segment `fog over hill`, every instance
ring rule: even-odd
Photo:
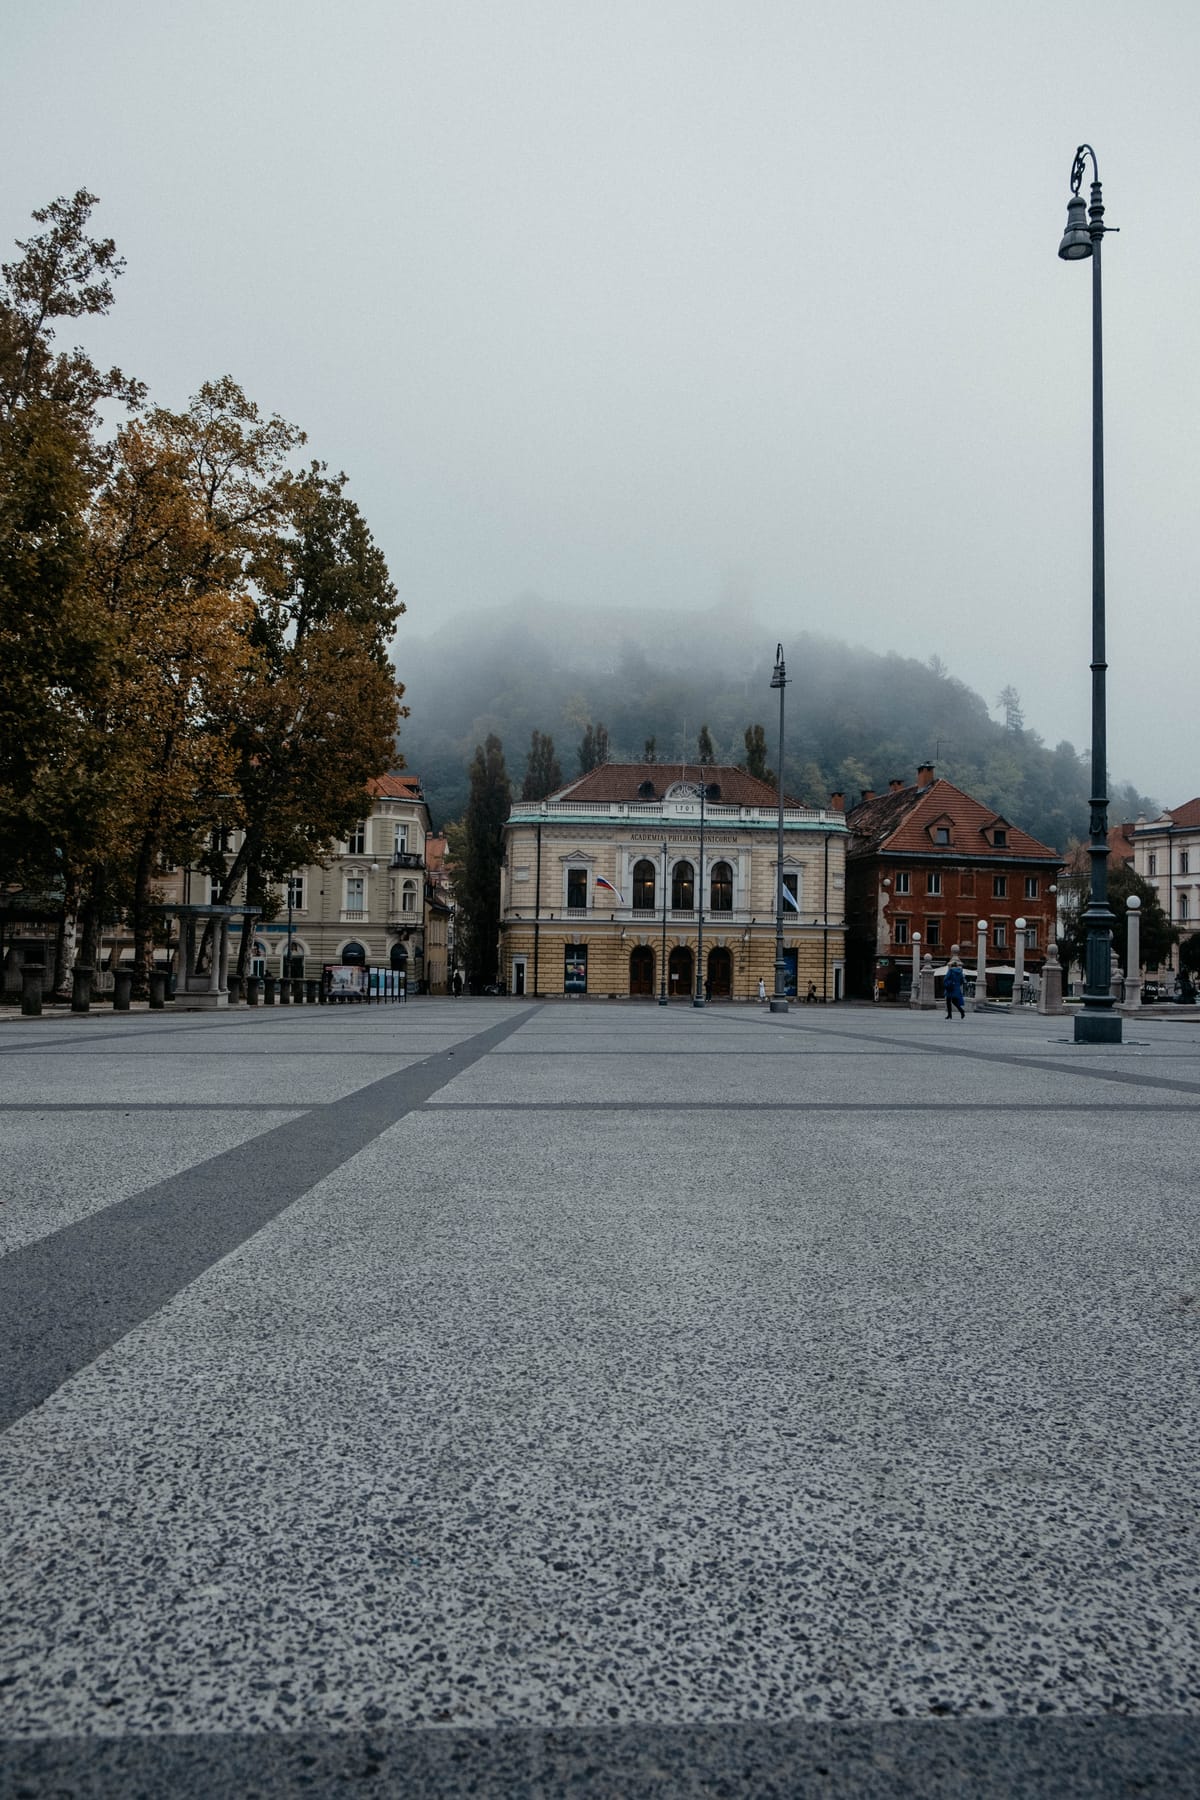
[[[769,689],[776,645],[753,619],[727,607],[691,615],[623,609],[579,610],[528,599],[470,616],[460,615],[423,641],[399,636],[395,657],[411,711],[398,741],[407,768],[422,777],[437,824],[459,817],[467,802],[467,763],[489,731],[501,737],[513,786],[519,790],[533,730],[551,735],[567,781],[579,773],[578,747],[587,723],[605,724],[613,760],[639,759],[647,738],[655,737],[659,762],[695,760],[698,731],[707,724],[719,762],[744,763],[746,727],[763,724],[773,767],[778,749],[778,696]],[[910,782],[923,761],[1059,851],[1088,832],[1089,760],[1066,741],[1052,747],[1022,725],[1012,696],[1007,721],[995,720],[986,701],[941,665],[848,645],[817,634],[799,634],[785,644],[787,675],[784,778],[787,791],[808,804],[824,805],[833,789],[844,790],[850,805],[864,788],[883,789],[893,777]],[[1110,822],[1156,811],[1157,803],[1115,780],[1110,791]]]

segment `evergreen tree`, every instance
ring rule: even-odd
[[[563,774],[556,755],[552,737],[535,729],[532,733],[530,748],[521,793],[522,800],[540,800],[563,786]]]
[[[998,698],[997,706],[1003,710],[1005,715],[1005,730],[1011,733],[1020,733],[1024,728],[1024,720],[1019,693],[1012,685],[1005,687]]]
[[[643,761],[648,764],[657,764],[656,737],[652,735],[645,739],[643,754]]]
[[[510,808],[510,788],[500,738],[489,732],[484,744],[477,747],[470,768],[470,794],[463,822],[462,867],[456,871],[455,888],[458,912],[457,936],[459,963],[465,969],[470,989],[475,990],[495,980],[498,961],[500,900],[500,873],[503,850],[503,830]]]
[[[609,760],[609,735],[606,727],[601,722],[594,727],[589,720],[578,750],[578,757],[581,775],[586,773]]]
[[[711,766],[715,764],[716,758],[715,749],[708,724],[703,724],[699,732],[697,746],[697,760],[701,766]]]
[[[745,766],[749,774],[758,779],[774,784],[776,780],[775,773],[767,767],[767,748],[764,727],[760,722],[746,728],[744,737],[747,759]]]

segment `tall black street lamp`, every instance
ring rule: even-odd
[[[662,942],[660,962],[660,983],[658,1004],[665,1007],[668,1003],[667,988],[667,902],[668,844],[665,839],[662,846]]]
[[[783,798],[784,776],[784,699],[786,684],[786,673],[782,645],[778,643],[775,664],[770,686],[779,691],[779,721],[777,854],[775,988],[770,1003],[771,1013],[785,1013],[789,1010],[786,991],[786,967],[783,938]]]
[[[1079,1043],[1119,1043],[1122,1039],[1122,1018],[1114,1011],[1111,990],[1111,932],[1114,922],[1107,895],[1107,804],[1105,612],[1101,246],[1106,230],[1101,185],[1096,157],[1090,144],[1078,147],[1073,163],[1066,229],[1059,248],[1060,258],[1070,261],[1092,258],[1093,331],[1092,360],[1093,430],[1092,485],[1092,708],[1090,828],[1090,898],[1084,913],[1087,934],[1083,1007],[1075,1017],[1074,1038]],[[1093,169],[1089,206],[1085,206],[1080,190],[1088,157]]]

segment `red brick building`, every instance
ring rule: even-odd
[[[1059,854],[943,778],[928,763],[919,769],[915,786],[893,780],[886,795],[868,792],[847,814],[849,836],[846,867],[847,978],[850,995],[869,996],[878,980],[892,996],[908,985],[915,933],[940,968],[957,945],[964,964],[975,964],[978,920],[988,921],[987,950],[989,967],[1012,970],[1018,918],[1025,919],[1026,967],[1039,969],[1055,930]]]

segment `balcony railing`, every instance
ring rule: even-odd
[[[341,910],[341,922],[350,923],[362,923],[367,921],[368,913],[366,907],[348,907]]]
[[[392,856],[389,865],[390,869],[420,869],[422,865],[421,857],[417,853],[405,851],[397,851]]]

